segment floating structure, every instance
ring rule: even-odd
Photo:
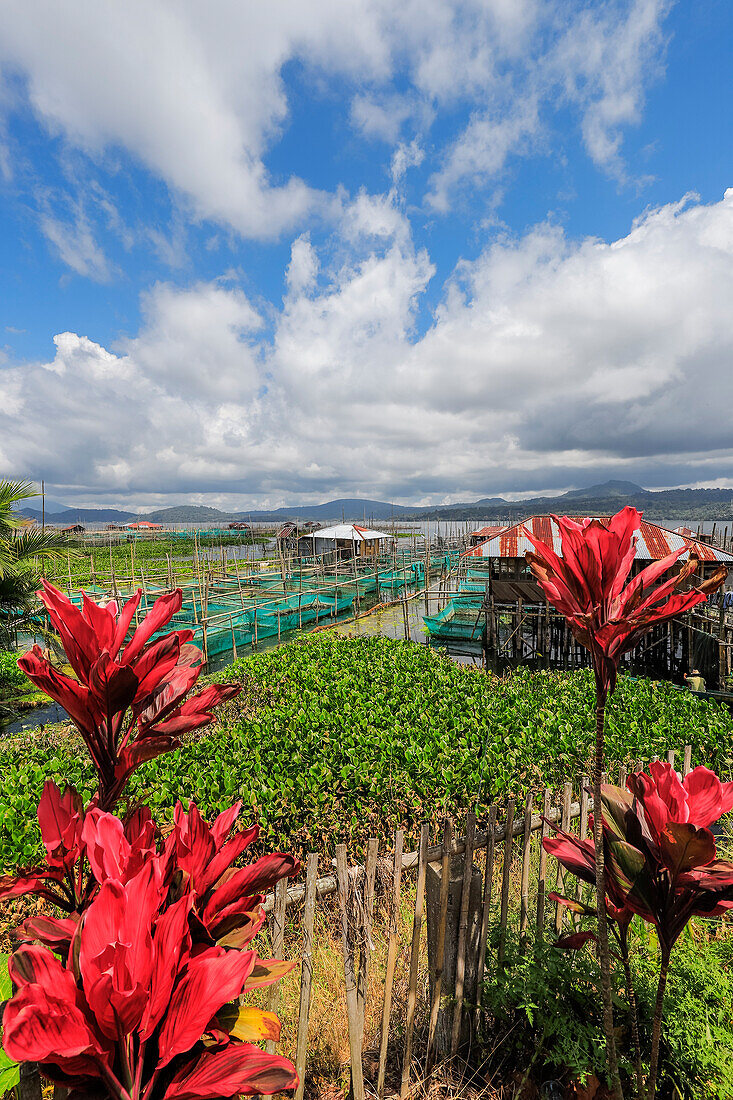
[[[303,554],[323,554],[334,550],[340,558],[362,557],[376,558],[387,549],[393,540],[393,536],[387,533],[374,530],[355,524],[342,523],[322,529],[310,534],[302,534],[298,540],[298,553]]]
[[[540,516],[506,527],[462,554],[455,594],[444,593],[444,603],[435,614],[426,614],[423,621],[431,638],[437,642],[483,649],[486,662],[499,669],[513,663],[540,663],[572,667],[588,664],[588,654],[575,640],[566,623],[549,604],[531,572],[524,555],[535,548],[524,529],[551,546],[561,556],[559,529],[551,516]],[[700,668],[708,681],[716,681],[721,689],[733,674],[733,624],[725,614],[730,602],[725,593],[682,618],[660,626],[644,637],[629,661],[653,675],[680,676],[692,666]],[[698,583],[723,565],[733,574],[733,552],[690,535],[642,520],[636,534],[636,551],[631,575],[678,550],[680,564],[692,556],[699,560]]]

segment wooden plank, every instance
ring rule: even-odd
[[[692,746],[688,744],[685,747],[684,752],[683,773],[683,777],[690,773],[691,767],[691,762]]]
[[[542,941],[544,933],[544,921],[546,890],[546,879],[547,855],[542,841],[548,834],[549,827],[548,822],[550,815],[551,793],[550,789],[546,789],[544,795],[540,853],[538,877],[537,911],[536,920],[536,936],[538,943]]]
[[[447,916],[451,867],[452,829],[451,821],[447,818],[444,824],[442,846],[440,908],[440,912],[436,950],[436,959],[433,992],[430,1015],[425,1067],[429,1070],[432,1046],[434,1041],[442,992],[442,983],[445,953],[445,945],[447,925]]]
[[[506,940],[509,895],[511,876],[511,863],[514,817],[516,801],[511,797],[507,804],[507,815],[504,836],[504,845],[500,918],[500,928],[497,961],[500,969],[503,965]]]
[[[420,938],[423,918],[424,900],[429,834],[429,826],[426,822],[421,829],[415,911],[413,923],[405,1037],[400,1096],[404,1100],[408,1092],[411,1063],[419,961]]]
[[[357,989],[354,954],[355,947],[354,934],[350,919],[351,909],[349,894],[349,879],[347,865],[346,846],[339,843],[336,847],[336,856],[338,887],[338,893],[342,930],[342,949],[344,964],[345,985],[351,1069],[351,1087],[354,1100],[364,1100],[364,1089],[361,1040],[357,999]]]
[[[313,969],[313,935],[316,898],[316,886],[318,874],[318,853],[310,852],[307,858],[305,903],[303,921],[303,943],[301,959],[301,980],[299,1016],[295,1065],[299,1080],[295,1095],[295,1100],[303,1100],[304,1092],[309,1019]]]
[[[404,837],[404,829],[398,829],[395,836],[393,871],[393,882],[385,984],[382,1018],[377,1088],[377,1095],[380,1100],[384,1094],[385,1075],[394,977],[399,927],[399,909]]]
[[[572,798],[572,783],[568,781],[564,785],[562,807],[561,828],[563,832],[567,832],[570,824],[570,809]],[[558,859],[557,864],[556,893],[563,895],[565,886],[565,870]],[[562,929],[564,908],[560,903],[555,903],[555,932],[559,935]]]
[[[363,907],[361,917],[360,940],[361,945],[357,986],[357,1000],[360,1022],[362,1045],[363,1041],[366,995],[368,984],[369,963],[373,949],[372,938],[372,923],[374,900],[375,879],[378,853],[378,838],[370,838],[368,842],[365,866]]]
[[[481,990],[483,983],[488,928],[492,898],[496,819],[497,815],[497,807],[495,803],[490,806],[487,833],[486,854],[483,891],[482,919],[479,940],[477,971],[477,990]],[[480,1013],[478,1004],[475,1011],[475,1027],[478,1023]]]
[[[524,814],[524,827],[522,851],[521,892],[520,913],[520,934],[524,937],[527,929],[529,912],[529,885],[531,854],[531,838],[533,793],[529,790],[526,796]]]
[[[674,768],[675,758],[675,750],[668,750],[666,758],[668,764],[670,764],[672,768]]]
[[[456,966],[455,1002],[453,1016],[451,1038],[451,1054],[455,1055],[459,1045],[461,1025],[464,1010],[463,997],[465,978],[466,951],[468,928],[468,918],[473,861],[473,857],[476,817],[473,812],[468,812],[466,820],[466,845],[462,886]]]

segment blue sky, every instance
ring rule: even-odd
[[[614,476],[654,486],[733,484],[728,402],[733,329],[729,304],[733,263],[731,132],[733,10],[725,0],[573,2],[554,0],[409,0],[397,10],[382,0],[308,5],[220,3],[204,11],[194,4],[25,1],[0,11],[0,233],[1,237],[0,474],[44,478],[54,496],[78,505],[150,506],[181,500],[247,508],[357,494],[411,503],[558,491]]]

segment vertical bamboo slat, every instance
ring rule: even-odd
[[[436,947],[436,958],[433,993],[430,1016],[426,1056],[426,1068],[430,1067],[431,1049],[434,1041],[442,992],[442,983],[445,953],[445,946],[447,923],[447,915],[451,869],[452,827],[450,819],[445,819],[442,844],[442,855],[440,905],[440,912],[438,932]]]
[[[361,1043],[357,997],[357,988],[354,955],[354,934],[350,919],[349,888],[346,849],[345,844],[337,844],[336,849],[336,859],[339,903],[342,928],[342,949],[343,953],[351,1069],[351,1084],[354,1100],[364,1100],[364,1090]]]
[[[499,968],[502,967],[504,957],[508,916],[508,908],[511,872],[511,860],[513,840],[513,827],[516,799],[510,798],[507,804],[507,816],[505,828],[502,879],[501,905],[500,912],[500,929],[497,960]]]
[[[497,805],[493,803],[490,807],[487,829],[486,857],[483,890],[483,896],[482,919],[479,940],[477,972],[477,990],[480,994],[483,982],[488,928],[492,898],[494,853],[495,845],[495,832],[497,812]],[[477,1005],[476,1012],[476,1023],[478,1023],[479,1010]]]
[[[272,937],[272,950],[274,959],[279,957],[283,951],[285,922],[287,899],[287,878],[285,877],[277,882],[275,889],[275,904],[273,912]],[[268,1002],[268,1010],[274,1013],[278,1013],[280,993],[278,981],[271,986]],[[276,1046],[274,1040],[266,1040],[266,1051],[271,1054],[275,1054]]]
[[[541,831],[537,902],[536,936],[539,943],[543,940],[544,928],[544,919],[545,907],[547,854],[541,841],[548,835],[548,823],[551,800],[551,790],[546,788],[543,803],[543,819]]]
[[[398,927],[404,830],[398,829],[395,836],[393,871],[393,882],[384,995],[381,1030],[380,1049],[377,1088],[377,1095],[380,1100],[384,1093],[385,1074],[395,966],[398,941]]]
[[[303,940],[301,972],[300,1002],[295,1066],[299,1080],[294,1100],[303,1100],[305,1084],[305,1076],[313,965],[313,935],[318,869],[318,853],[309,853],[307,859],[305,903],[303,921]]]
[[[522,852],[521,890],[520,913],[520,934],[524,936],[528,925],[529,907],[529,888],[531,845],[531,832],[533,796],[532,792],[528,791],[526,796],[524,814],[524,826]]]
[[[466,820],[466,840],[459,924],[456,966],[455,1003],[452,1024],[451,1041],[451,1054],[455,1054],[458,1048],[463,1012],[463,1001],[470,892],[473,867],[473,856],[476,818],[474,812],[468,812]]]
[[[691,761],[692,745],[686,745],[684,751],[683,773],[683,777],[689,773],[691,769]]]
[[[401,1099],[407,1096],[411,1064],[419,960],[420,936],[422,927],[429,832],[429,827],[427,823],[421,827],[416,897],[411,949],[404,1054],[400,1093]]]
[[[563,789],[563,796],[561,822],[561,827],[564,833],[568,831],[570,823],[570,813],[572,798],[572,783],[566,782]],[[557,870],[556,889],[557,893],[562,895],[564,892],[565,876],[565,871],[559,860],[557,862]],[[555,910],[555,931],[559,935],[562,929],[563,917],[563,907],[560,903],[556,903]]]
[[[369,964],[372,951],[372,922],[374,899],[375,878],[378,852],[378,840],[374,838],[369,838],[365,863],[364,886],[364,896],[361,926],[361,942],[359,966],[357,985],[357,999],[362,1045],[363,1040],[366,994],[368,983]]]

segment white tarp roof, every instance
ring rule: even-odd
[[[342,523],[311,533],[303,537],[318,539],[336,540],[341,539],[356,542],[386,539],[393,538],[390,534],[373,530],[354,524]]]

